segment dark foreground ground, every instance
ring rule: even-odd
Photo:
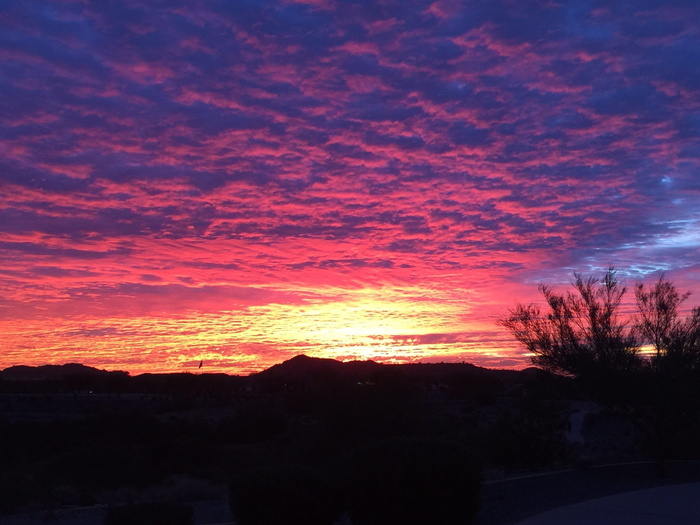
[[[0,525],[101,525],[105,521],[106,508],[102,506],[91,506],[82,508],[64,509],[51,512],[43,511],[26,513],[7,516],[0,516]],[[224,525],[234,524],[227,501],[204,501],[194,503],[194,525]]]
[[[585,501],[637,490],[696,482],[700,482],[700,462],[670,462],[667,466],[668,471],[666,477],[660,478],[655,474],[653,463],[639,463],[594,467],[544,474],[531,475],[485,483],[482,507],[474,525],[512,525],[531,517],[557,508]],[[93,506],[84,508],[64,509],[50,512],[40,511],[0,517],[0,525],[91,525],[103,523],[106,510],[104,506]],[[219,500],[194,502],[194,525],[235,525],[226,499]],[[351,525],[350,520],[345,516],[337,525]]]
[[[658,486],[700,482],[700,450],[700,421],[686,429],[671,449],[682,461],[668,462],[666,477],[660,478],[649,460],[649,444],[624,414],[598,406],[579,392],[573,381],[532,369],[520,372],[485,370],[465,364],[407,365],[388,366],[369,362],[347,363],[298,357],[251,377],[181,374],[135,376],[72,365],[38,368],[18,367],[0,372],[0,514],[0,525],[103,525],[108,509],[132,503],[164,501],[192,505],[195,525],[234,524],[228,501],[229,482],[268,472],[267,484],[271,467],[292,464],[317,473],[324,482],[342,480],[352,487],[374,478],[371,461],[358,470],[354,459],[370,458],[378,443],[420,452],[401,457],[399,466],[409,464],[423,472],[417,479],[434,479],[435,450],[467,449],[468,455],[451,456],[443,475],[455,463],[463,470],[484,468],[486,473],[476,525],[509,525],[551,509],[606,496]],[[442,488],[434,493],[429,508],[448,508],[458,493],[443,506],[431,503],[447,492]],[[280,500],[265,496],[263,509]],[[434,488],[434,482],[422,488],[422,495]],[[335,525],[351,525],[346,516]],[[401,488],[399,503],[402,510],[405,492]]]

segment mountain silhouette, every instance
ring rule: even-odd
[[[21,365],[13,366],[0,371],[0,378],[8,380],[60,380],[75,375],[98,377],[107,376],[111,372],[76,363],[70,363],[62,365],[44,365],[35,367],[31,366]]]
[[[295,379],[334,375],[343,375],[362,376],[370,374],[386,366],[370,360],[366,361],[357,361],[343,362],[327,358],[319,358],[311,357],[301,354],[281,363],[275,365],[254,375],[261,378],[289,377]]]

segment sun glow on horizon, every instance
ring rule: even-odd
[[[407,296],[406,290],[364,289],[333,300],[303,301],[297,304],[268,304],[217,312],[181,312],[168,315],[140,315],[105,318],[85,315],[61,319],[29,319],[20,327],[5,322],[3,328],[8,350],[4,358],[8,364],[59,364],[68,360],[102,368],[120,367],[133,373],[188,371],[205,361],[206,370],[240,374],[260,370],[301,353],[316,357],[327,357],[343,361],[370,359],[387,363],[430,361],[473,361],[505,367],[522,366],[505,340],[502,350],[484,351],[485,347],[494,347],[495,327],[465,322],[465,304],[440,302],[430,297],[418,302]],[[419,290],[411,290],[410,295],[414,296]]]

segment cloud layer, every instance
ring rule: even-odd
[[[592,271],[615,263],[631,281],[663,270],[686,289],[699,289],[700,202],[700,50],[699,7],[690,1],[406,1],[245,0],[234,2],[4,1],[0,16],[0,322],[6,340],[1,365],[75,361],[131,370],[177,370],[205,359],[216,369],[246,372],[297,354],[390,360],[467,360],[490,366],[523,366],[527,360],[494,322],[517,300],[531,300],[537,281],[566,283],[572,270]]]

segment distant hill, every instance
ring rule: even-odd
[[[13,366],[0,371],[0,378],[7,380],[16,380],[20,381],[35,380],[61,380],[67,377],[79,375],[97,377],[107,376],[111,372],[75,363],[60,365],[44,365],[35,367],[22,365]]]
[[[262,385],[284,385],[288,387],[333,382],[364,382],[407,381],[418,385],[448,385],[451,390],[473,390],[477,388],[496,389],[524,382],[538,381],[551,375],[538,369],[541,375],[510,370],[489,369],[466,363],[396,364],[382,364],[372,361],[358,361],[342,362],[331,359],[310,357],[305,355],[299,355],[249,377],[255,380],[259,380]]]
[[[14,366],[0,371],[0,379],[20,382],[49,380],[58,381],[80,377],[91,381],[91,385],[111,385],[115,380],[125,381],[137,390],[156,390],[179,391],[201,390],[205,386],[224,391],[229,387],[241,388],[245,385],[254,384],[273,391],[317,384],[368,382],[405,380],[417,385],[446,387],[455,393],[477,389],[493,390],[511,387],[518,384],[527,384],[531,387],[559,390],[571,381],[540,369],[530,368],[521,371],[489,369],[466,363],[402,364],[381,364],[371,360],[343,362],[332,359],[300,355],[249,376],[231,376],[224,374],[197,374],[179,372],[160,374],[142,374],[130,377],[128,373],[103,370],[75,363],[61,365],[25,366]]]
[[[424,377],[429,376],[438,377],[455,373],[485,374],[514,377],[522,373],[515,371],[489,369],[466,363],[398,364],[382,364],[371,360],[343,362],[328,358],[310,357],[302,354],[249,376],[260,378],[278,378],[285,377],[301,379],[309,379],[325,376],[339,375],[357,377],[365,377],[382,370],[392,369],[399,370],[408,377],[420,376]],[[68,376],[81,375],[95,377],[101,377],[115,373],[76,363],[58,365],[27,366],[23,365],[13,366],[0,371],[0,378],[10,380],[30,380],[63,379]],[[173,373],[155,374],[148,373],[138,375],[146,377],[193,375],[188,372],[171,372]],[[208,377],[226,375],[224,374],[201,374]],[[525,373],[532,375],[536,369],[526,369]]]
[[[14,366],[0,371],[4,392],[44,392],[52,389],[58,392],[90,391],[96,393],[145,393],[195,398],[272,395],[308,395],[324,397],[327,393],[358,387],[408,391],[449,395],[456,399],[484,402],[516,392],[530,392],[544,398],[574,398],[578,395],[571,379],[549,373],[543,370],[531,368],[521,371],[489,369],[465,363],[403,364],[381,364],[370,360],[345,362],[299,355],[248,377],[223,374],[197,374],[188,372],[130,375],[126,372],[102,370],[79,364],[33,366]]]
[[[254,375],[255,377],[262,378],[288,377],[295,378],[310,378],[327,375],[365,375],[370,374],[386,366],[370,360],[366,361],[359,361],[343,362],[332,359],[324,358],[316,358],[303,355],[298,355],[293,358],[271,367]]]

